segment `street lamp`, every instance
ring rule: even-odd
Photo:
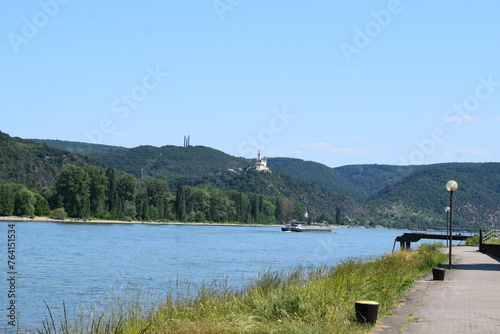
[[[451,234],[449,230],[449,214],[450,208],[448,205],[445,209],[446,215],[446,220],[447,234],[449,235]],[[449,246],[450,236],[448,236],[447,241],[447,246]]]
[[[452,218],[453,198],[453,194],[458,188],[458,184],[455,180],[451,180],[446,183],[446,188],[450,193],[449,217],[449,233],[450,231],[449,240],[450,238],[449,247],[449,270],[451,270],[451,266],[452,248]]]

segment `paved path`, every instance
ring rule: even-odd
[[[500,264],[498,260],[487,255],[479,252],[477,246],[462,246],[453,248],[453,265],[451,271],[446,270],[444,281],[433,281],[432,273],[425,276],[415,283],[405,297],[405,303],[395,311],[396,315],[379,319],[376,329],[373,333],[382,334],[397,333],[414,334],[453,333],[482,333],[500,333]],[[446,262],[445,268],[449,268]]]

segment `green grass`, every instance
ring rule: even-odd
[[[469,246],[470,245],[478,245],[479,243],[479,235],[477,234],[467,239],[465,244]],[[495,237],[482,241],[486,244],[500,244],[500,238],[496,237]]]
[[[500,239],[498,238],[494,238],[490,239],[484,243],[491,244],[500,244]]]
[[[299,267],[292,271],[265,271],[244,289],[236,290],[229,287],[226,281],[209,283],[201,287],[197,293],[179,298],[169,296],[157,301],[151,308],[141,305],[141,295],[131,302],[114,303],[104,312],[95,314],[92,318],[88,313],[70,324],[62,317],[57,325],[52,317],[38,333],[96,333],[282,333],[368,333],[374,328],[370,325],[360,324],[355,320],[354,303],[358,300],[373,300],[379,303],[379,319],[397,306],[401,297],[416,279],[446,259],[446,255],[440,253],[439,246],[426,244],[413,252],[401,251],[369,260],[348,259],[334,266],[326,266],[305,268]]]

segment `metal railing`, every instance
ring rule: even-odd
[[[500,236],[500,230],[489,230],[484,233],[483,234],[483,242],[493,238],[496,238]]]
[[[413,233],[424,233],[431,234],[446,235],[450,234],[448,228],[415,228],[410,230]],[[453,234],[469,235],[471,236],[479,233],[479,229],[477,228],[453,228]]]

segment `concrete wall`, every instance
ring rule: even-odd
[[[480,247],[480,251],[489,255],[494,255],[492,256],[500,257],[500,245],[496,244],[486,244],[482,243]]]

